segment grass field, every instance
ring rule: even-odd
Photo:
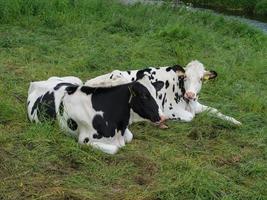
[[[112,1],[92,0],[50,0],[16,0],[10,1],[0,0],[0,188],[0,199],[65,199],[166,200],[189,199],[263,199],[267,199],[267,103],[266,80],[267,52],[267,36],[259,31],[238,22],[205,12],[194,12],[183,9],[174,9],[166,7],[155,7],[140,5],[125,7]],[[35,80],[44,80],[51,76],[63,76],[70,75],[77,76],[85,80],[115,69],[139,69],[148,66],[156,66],[171,65],[176,63],[185,64],[196,58],[204,63],[208,69],[215,69],[219,75],[217,80],[206,83],[203,87],[200,102],[217,108],[225,114],[235,117],[244,124],[239,128],[205,114],[198,115],[191,123],[168,122],[169,130],[160,130],[148,123],[137,123],[130,127],[134,134],[134,140],[115,155],[107,155],[89,147],[78,145],[76,141],[64,135],[57,126],[48,123],[40,125],[30,124],[27,120],[25,107],[29,82]]]

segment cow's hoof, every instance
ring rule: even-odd
[[[236,120],[234,120],[233,123],[238,126],[241,126],[242,124],[242,123]]]
[[[118,146],[114,145],[108,144],[97,142],[92,142],[94,143],[89,144],[95,148],[100,150],[106,153],[110,154],[114,154],[118,152],[119,148]]]
[[[126,143],[130,143],[131,142],[133,138],[133,134],[127,129],[125,131],[124,138]]]
[[[162,122],[163,123],[153,123],[153,125],[161,129],[168,129],[168,126]]]
[[[161,129],[168,129],[168,126],[165,124],[163,123],[161,123],[157,126]]]
[[[117,153],[119,149],[117,146],[113,145],[106,145],[105,148],[100,148],[100,150],[108,154],[111,154],[112,155]]]
[[[183,122],[191,122],[193,120],[194,116],[192,115],[188,115],[181,117],[179,120]]]

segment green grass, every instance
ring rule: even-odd
[[[241,23],[205,12],[193,12],[182,9],[174,9],[166,7],[155,7],[140,5],[125,7],[111,1],[91,0],[72,1],[18,0],[8,1],[0,0],[0,166],[0,199],[132,199],[136,200],[207,199],[267,199],[267,163],[266,96],[267,36],[255,29]],[[160,66],[178,63],[185,64],[193,59],[198,59],[210,69],[216,70],[219,74],[218,79],[207,83],[203,87],[200,101],[242,121],[243,125],[239,128],[204,114],[199,115],[190,123],[168,122],[169,130],[159,130],[149,123],[137,123],[130,127],[134,134],[134,140],[114,156],[107,155],[89,147],[78,145],[74,139],[64,135],[57,126],[48,123],[40,125],[28,123],[26,115],[26,101],[29,82],[35,80],[43,80],[56,75],[60,76],[73,75],[85,80],[115,69],[138,69],[148,66]]]

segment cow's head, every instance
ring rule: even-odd
[[[130,83],[129,89],[131,94],[130,105],[133,111],[143,118],[149,120],[153,122],[162,122],[166,119],[165,118],[161,109],[158,105],[157,103],[156,96],[156,92],[160,90],[164,85],[163,81],[158,81],[152,84],[147,76],[144,76],[144,77],[137,81],[131,84]]]
[[[197,96],[200,91],[202,86],[202,82],[205,80],[208,80],[213,79],[217,77],[217,73],[214,71],[208,71],[204,68],[203,64],[196,60],[195,61],[191,61],[185,68],[185,72],[184,83],[185,91],[184,97],[188,99],[189,100],[196,100]]]

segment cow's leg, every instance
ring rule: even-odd
[[[207,112],[223,120],[229,121],[237,125],[241,125],[241,122],[240,122],[232,117],[225,115],[220,112],[216,109],[208,106],[203,105],[197,102],[196,103],[194,106],[194,107],[196,114],[199,113],[206,111]]]
[[[106,153],[111,154],[115,154],[118,150],[119,149],[118,146],[110,144],[103,143],[99,141],[100,142],[95,141],[91,142],[90,139],[90,135],[94,134],[90,132],[90,130],[83,127],[80,127],[79,131],[79,135],[78,142],[81,144],[85,144],[90,145],[94,148],[98,149]]]
[[[193,120],[194,116],[194,114],[190,113],[192,112],[187,111],[184,109],[178,108],[180,109],[173,109],[176,111],[166,116],[170,119],[174,119],[172,120],[178,119],[184,122],[191,122]]]
[[[127,128],[125,131],[124,135],[124,139],[126,143],[130,143],[132,141],[133,137],[133,135],[129,129]]]
[[[115,145],[102,143],[100,142],[93,142],[89,144],[91,145],[91,146],[104,152],[109,154],[113,154],[117,153],[117,152],[119,149],[119,147]]]
[[[124,137],[121,132],[122,131],[120,131],[116,132],[116,135],[114,136],[116,141],[117,146],[121,147],[125,146],[125,142]]]

